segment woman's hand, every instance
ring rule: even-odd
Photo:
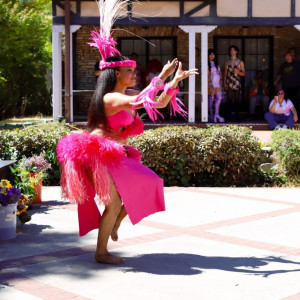
[[[298,116],[296,115],[293,116],[294,122],[297,122],[298,120]]]
[[[172,75],[175,71],[178,65],[178,59],[176,58],[171,61],[173,62],[168,61],[164,66],[159,76],[158,77],[163,80],[163,81],[167,79],[168,76]]]
[[[174,77],[170,84],[171,84],[172,87],[176,88],[179,81],[180,81],[190,76],[191,75],[198,75],[198,69],[191,69],[186,71],[182,70],[182,64],[183,63],[179,62],[179,65]]]

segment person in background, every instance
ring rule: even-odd
[[[95,80],[97,83],[97,80],[100,74],[101,74],[101,70],[99,66],[100,61],[99,60],[95,63],[94,70]]]
[[[146,68],[146,72],[145,76],[146,84],[148,85],[154,77],[157,77],[160,73],[161,69],[162,71],[162,66],[160,62],[156,59],[151,59],[147,64]]]
[[[219,65],[217,61],[215,53],[213,49],[209,49],[208,52],[208,92],[209,114],[209,118],[210,122],[224,122],[224,118],[222,118],[219,114],[220,105],[222,100],[222,73]],[[215,103],[215,108],[213,112],[213,109],[213,103]]]
[[[300,110],[300,101],[299,97],[300,89],[300,62],[295,59],[295,52],[291,49],[286,52],[285,58],[285,62],[281,65],[277,75],[277,79],[273,82],[276,88],[280,81],[282,83],[282,87],[287,95],[288,98],[293,102],[295,106],[298,111]]]
[[[297,112],[291,100],[285,98],[284,90],[280,88],[277,90],[277,94],[271,102],[269,106],[269,112],[265,112],[265,119],[269,124],[271,129],[277,130],[281,129],[294,128],[294,123],[298,121],[298,117]],[[280,124],[283,123],[283,125]]]
[[[240,108],[239,101],[240,103],[241,81],[241,77],[245,77],[245,69],[244,62],[239,59],[238,56],[239,50],[237,46],[231,45],[228,50],[229,50],[229,55],[230,59],[225,62],[224,79],[224,87],[227,92],[227,97],[228,103],[227,112],[229,116],[229,120],[232,120],[232,113],[234,108],[235,114],[235,121],[239,121],[239,114]]]
[[[256,77],[251,87],[250,88],[249,98],[250,100],[250,115],[253,119],[255,116],[255,109],[258,104],[261,104],[263,109],[263,113],[265,114],[268,110],[269,103],[269,99],[268,95],[269,95],[268,83],[264,81],[263,76],[263,72],[259,69],[256,73]]]
[[[138,63],[138,54],[136,53],[132,53],[131,56],[131,60],[136,61],[136,67],[135,71],[136,77],[136,84],[132,87],[130,88],[140,91],[142,90],[144,85],[143,82],[143,70],[142,66]]]

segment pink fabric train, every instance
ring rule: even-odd
[[[57,146],[57,157],[62,166],[61,185],[64,197],[70,199],[71,203],[78,203],[79,233],[82,236],[94,229],[98,229],[101,216],[95,200],[99,199],[99,203],[108,203],[110,199],[109,195],[110,177],[111,176],[119,193],[132,224],[135,224],[147,216],[156,212],[165,210],[164,196],[163,191],[163,180],[159,177],[151,170],[141,164],[139,151],[133,147],[129,146],[125,146],[127,150],[126,152],[124,146],[110,139],[88,133],[73,133],[61,139]],[[92,168],[94,186],[90,181],[86,173],[87,168]]]

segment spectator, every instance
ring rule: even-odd
[[[138,54],[136,53],[132,53],[131,56],[131,60],[136,61],[136,67],[135,71],[136,75],[136,84],[132,87],[130,88],[140,91],[142,90],[144,85],[143,82],[143,70],[142,66],[138,63]]]
[[[299,97],[300,89],[300,62],[295,59],[295,52],[291,49],[286,52],[285,58],[285,62],[281,65],[276,79],[274,83],[275,88],[281,80],[282,84],[282,87],[285,91],[288,97],[295,105],[297,111],[300,111],[300,101]]]
[[[209,114],[209,118],[210,122],[224,122],[224,118],[222,118],[219,114],[219,110],[222,99],[222,73],[219,65],[216,59],[216,57],[213,49],[209,49],[208,52],[208,92]],[[213,102],[215,102],[215,109],[213,113],[213,110]]]
[[[239,59],[238,56],[239,50],[237,46],[231,45],[228,50],[229,50],[229,55],[230,59],[225,62],[224,81],[224,87],[227,92],[227,99],[228,101],[227,112],[229,116],[229,120],[232,120],[232,116],[233,108],[235,111],[235,121],[239,121],[240,102],[241,82],[241,77],[245,76],[245,71],[244,62]]]
[[[150,84],[151,80],[159,75],[161,70],[162,70],[162,66],[160,62],[154,58],[147,63],[146,70],[145,79],[146,77],[146,85]]]
[[[256,77],[253,81],[253,83],[250,89],[249,97],[250,101],[250,114],[253,118],[255,115],[255,109],[258,104],[261,104],[263,109],[263,113],[265,113],[268,111],[269,99],[268,95],[269,95],[268,83],[264,81],[263,76],[263,72],[259,69],[256,73]]]
[[[95,64],[94,70],[95,80],[97,81],[98,78],[101,72],[101,70],[99,66],[100,62],[100,60],[98,60]]]
[[[278,88],[277,94],[271,102],[269,108],[269,112],[265,113],[265,118],[268,122],[272,130],[274,129],[278,130],[279,129],[293,128],[294,127],[294,123],[298,121],[298,117],[297,112],[291,100],[289,99],[286,100],[284,90],[280,88],[279,90]],[[281,126],[280,123],[284,123]]]

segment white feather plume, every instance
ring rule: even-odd
[[[111,31],[112,26],[113,27],[114,23],[117,19],[126,17],[127,13],[127,6],[129,1],[130,3],[130,0],[96,0],[98,5],[100,16],[100,27],[102,27],[108,35]]]

